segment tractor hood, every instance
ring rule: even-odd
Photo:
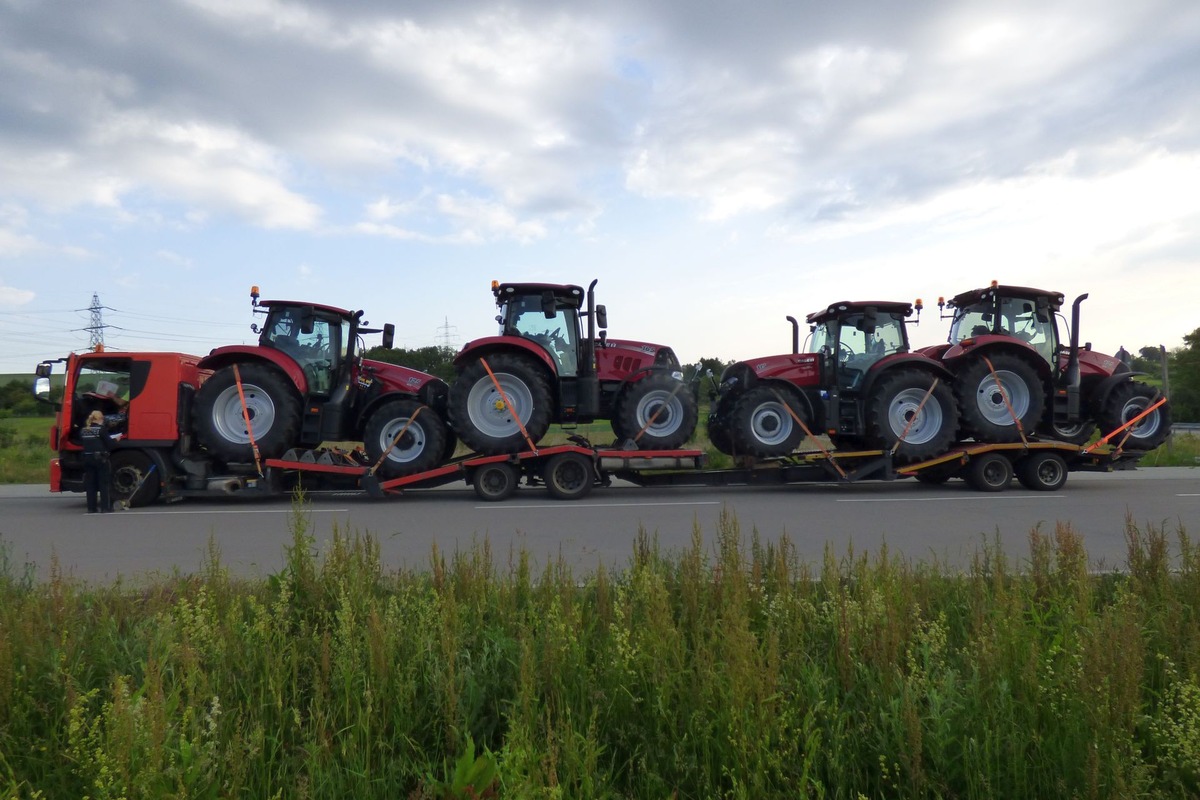
[[[674,372],[683,370],[672,348],[662,345],[630,340],[607,338],[604,346],[596,349],[598,373],[602,380],[623,379],[634,374],[651,368],[666,369]]]
[[[356,377],[362,387],[373,382],[379,382],[384,393],[399,392],[419,395],[427,386],[432,389],[440,385],[439,395],[449,390],[447,384],[436,376],[406,367],[390,363],[368,359],[364,359]]]

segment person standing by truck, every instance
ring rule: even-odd
[[[100,410],[94,410],[89,414],[86,424],[79,432],[79,440],[83,448],[84,480],[88,513],[106,513],[112,511],[111,490],[111,475],[109,456],[113,443],[121,436],[110,434],[106,426],[104,415]]]

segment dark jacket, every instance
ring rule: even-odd
[[[104,425],[88,425],[79,430],[79,439],[82,446],[85,459],[106,459],[113,446],[113,438]]]

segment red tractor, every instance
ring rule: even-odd
[[[197,365],[213,373],[197,391],[192,415],[199,443],[219,462],[252,463],[255,445],[261,458],[278,457],[292,447],[316,447],[323,442],[362,441],[372,464],[387,452],[379,471],[390,478],[430,469],[450,457],[457,443],[442,419],[449,387],[440,378],[408,368],[360,357],[360,335],[383,332],[383,345],[390,348],[394,329],[390,324],[379,330],[362,327],[362,313],[325,305],[290,301],[261,301],[256,286],[251,293],[254,312],[267,315],[263,327],[251,326],[259,335],[258,345],[234,345],[216,348]]]
[[[791,317],[793,332],[792,353],[742,361],[728,367],[721,377],[708,425],[710,439],[721,452],[765,458],[786,455],[798,446],[805,436],[801,423],[815,434],[826,433],[837,448],[895,449],[899,461],[916,461],[938,454],[956,440],[957,410],[949,384],[950,374],[939,362],[910,352],[905,320],[913,314],[914,304],[898,302],[839,302],[806,317],[812,330],[807,353],[799,350],[799,323]]]
[[[469,342],[454,360],[458,375],[450,390],[448,408],[451,426],[465,444],[483,454],[515,453],[538,441],[553,423],[573,424],[608,418],[619,441],[633,441],[642,449],[672,449],[683,445],[693,434],[697,419],[696,401],[690,387],[683,382],[680,362],[670,347],[634,341],[609,339],[602,329],[608,327],[605,307],[594,304],[595,279],[587,290],[575,285],[493,282],[492,291],[499,309],[500,334]]]
[[[1012,442],[1032,432],[1079,445],[1087,442],[1098,427],[1105,433],[1119,429],[1156,403],[1160,395],[1156,389],[1133,378],[1137,375],[1117,357],[1094,352],[1089,343],[1079,348],[1079,306],[1089,295],[1081,295],[1073,302],[1069,345],[1060,340],[1057,318],[1065,300],[1063,294],[1027,287],[993,284],[989,287],[961,293],[945,304],[954,310],[948,343],[920,349],[921,353],[939,361],[954,373],[954,387],[959,404],[964,435],[982,442]],[[1132,427],[1124,441],[1125,449],[1150,450],[1164,442],[1170,431],[1170,407],[1163,404]]]

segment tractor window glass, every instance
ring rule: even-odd
[[[1055,348],[1055,327],[1049,316],[1044,320],[1038,319],[1033,301],[1017,298],[1002,298],[1000,308],[1001,332],[1019,339],[1027,343],[1050,362]]]
[[[553,317],[547,317],[542,308],[540,296],[519,297],[509,302],[506,333],[519,335],[537,342],[555,359],[560,375],[568,376],[577,374],[577,354],[578,334],[577,309],[569,306],[559,306]]]
[[[813,327],[809,338],[807,352],[825,354],[830,353],[835,345],[835,330],[832,330],[828,323],[823,323]]]
[[[333,377],[340,359],[340,321],[321,317],[314,318],[311,332],[299,331],[296,338],[297,351],[294,356],[307,375],[311,392],[318,394],[326,394],[332,389]]]
[[[991,303],[985,303],[968,306],[958,309],[952,322],[949,337],[949,343],[957,343],[967,338],[993,333],[993,311]]]

